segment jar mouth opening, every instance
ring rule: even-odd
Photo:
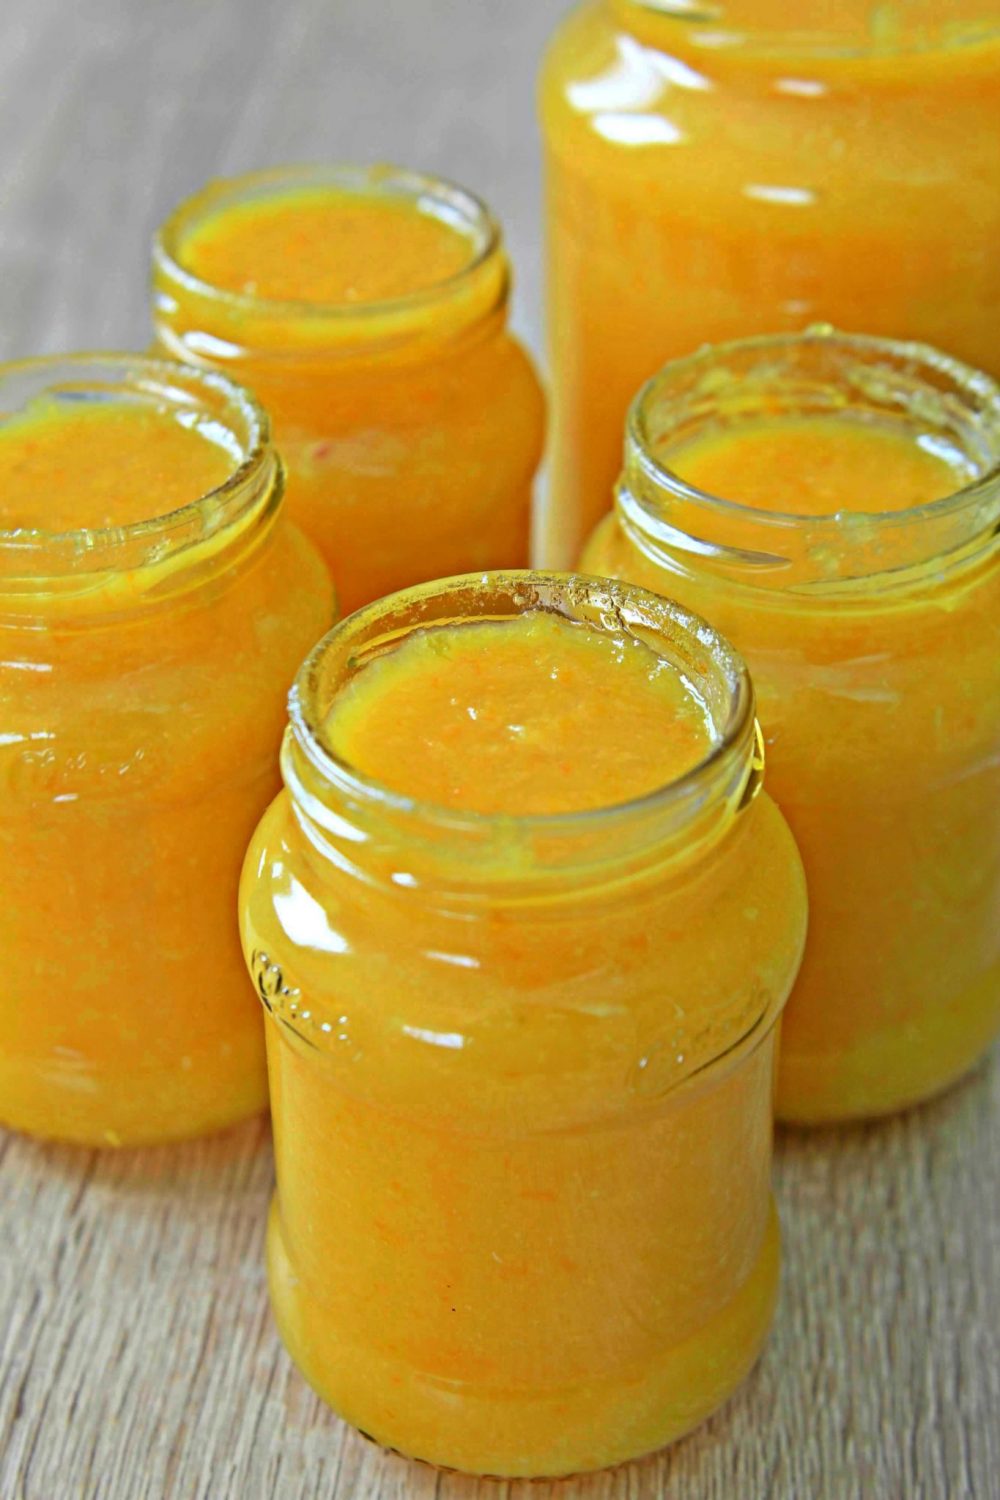
[[[342,326],[390,319],[421,311],[462,288],[502,251],[502,230],[486,204],[470,191],[445,179],[388,164],[361,165],[343,162],[288,165],[215,180],[179,204],[156,233],[153,248],[153,267],[171,283],[229,312],[251,314],[257,318],[331,323]],[[396,297],[353,302],[294,298],[274,298],[223,287],[196,274],[183,262],[184,242],[194,229],[227,208],[279,196],[294,190],[325,187],[342,189],[352,193],[405,201],[460,229],[471,241],[470,259],[450,275]]]
[[[80,353],[32,358],[0,365],[0,421],[40,396],[84,397],[95,400],[144,402],[182,414],[194,414],[224,429],[235,451],[232,470],[222,482],[175,509],[117,525],[63,529],[36,527],[0,528],[0,579],[12,566],[18,574],[52,575],[132,568],[161,559],[224,530],[256,507],[271,452],[269,418],[248,391],[224,375],[187,368],[170,361],[122,353]]]
[[[362,608],[337,625],[318,643],[299,671],[288,700],[292,737],[322,780],[357,803],[385,811],[417,825],[457,835],[502,836],[512,831],[554,836],[607,829],[655,814],[700,807],[710,797],[712,786],[731,778],[734,755],[752,744],[756,731],[753,687],[745,664],[732,646],[704,620],[673,601],[631,585],[585,576],[513,570],[448,578],[409,589]],[[641,796],[619,803],[578,811],[524,815],[457,809],[407,797],[339,757],[325,740],[322,727],[337,690],[374,655],[391,649],[414,630],[481,619],[506,620],[536,609],[618,632],[637,634],[690,666],[697,657],[703,676],[707,665],[713,677],[713,740],[705,756],[681,775]]]
[[[627,523],[649,539],[674,547],[682,534],[699,549],[769,563],[784,562],[787,553],[805,545],[812,555],[867,549],[869,575],[883,571],[877,560],[880,544],[891,541],[900,562],[941,556],[990,532],[1000,515],[1000,386],[991,377],[925,344],[840,332],[824,326],[800,333],[767,335],[710,346],[668,364],[639,390],[627,417],[625,473],[618,492],[618,506]],[[815,514],[761,508],[704,491],[682,478],[656,450],[705,429],[724,430],[756,417],[829,415],[849,418],[860,413],[877,420],[880,415],[941,431],[979,472],[949,494],[904,509],[859,508]],[[712,536],[711,542],[700,542],[691,529],[700,522]],[[751,550],[731,543],[733,536],[752,543]],[[667,517],[673,511],[684,523],[674,528]]]

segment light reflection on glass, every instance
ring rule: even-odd
[[[440,1047],[458,1050],[464,1048],[467,1039],[460,1033],[452,1032],[439,1032],[419,1027],[415,1027],[404,1024],[401,1028],[405,1034],[415,1039]]]
[[[0,733],[0,745],[28,744],[39,741],[54,741],[57,735],[48,731],[30,731],[26,734],[16,731],[5,731]]]
[[[243,352],[240,346],[202,331],[193,330],[185,336],[184,347],[188,352],[201,355],[207,359],[230,360],[238,358]]]
[[[746,197],[763,202],[796,206],[808,206],[816,202],[818,195],[811,189],[802,187],[785,185],[747,184],[741,189]]]
[[[621,37],[617,41],[617,58],[605,72],[593,78],[570,84],[567,89],[567,96],[572,106],[582,113],[599,113],[638,112],[653,108],[671,87],[694,91],[706,91],[712,88],[712,82],[688,64],[666,54],[647,48],[633,38]]]
[[[643,109],[654,105],[662,90],[662,80],[653,68],[642,65],[644,49],[633,46],[626,48],[624,41],[619,43],[619,57],[606,72],[594,78],[570,84],[567,89],[567,96],[571,105],[581,113],[590,113],[605,110]],[[629,53],[634,51],[637,55],[639,66]]]
[[[468,969],[477,969],[481,967],[479,959],[471,955],[448,953],[437,950],[426,950],[425,957],[433,960]]]
[[[736,32],[717,31],[711,32],[699,30],[690,34],[689,39],[693,44],[706,49],[719,50],[738,47],[745,43],[746,38],[743,34]]]
[[[679,18],[701,22],[718,19],[723,9],[717,5],[706,4],[704,0],[639,0],[639,4],[644,8]]]
[[[701,92],[711,91],[714,86],[710,79],[679,59],[663,53],[650,53],[653,65],[668,83],[678,88]]]
[[[639,115],[606,113],[597,115],[592,119],[593,128],[606,139],[618,144],[629,145],[677,144],[685,139],[684,132],[660,115]]]
[[[296,946],[332,953],[345,954],[351,951],[348,940],[333,928],[323,907],[295,878],[290,876],[287,889],[276,892],[273,899],[275,910],[284,932]]]
[[[776,80],[773,85],[775,92],[803,98],[824,97],[829,93],[828,85],[818,80],[790,78],[781,78]]]

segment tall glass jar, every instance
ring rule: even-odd
[[[227,482],[173,514],[159,515],[154,483],[142,522],[93,531],[0,530],[0,860],[6,873],[0,912],[0,1122],[32,1134],[99,1145],[157,1141],[195,1135],[259,1111],[267,1104],[262,1027],[241,959],[234,913],[240,861],[255,822],[275,790],[286,687],[305,648],[329,625],[333,612],[330,583],[316,552],[283,515],[281,471],[262,411],[229,380],[130,355],[87,356],[33,360],[0,368],[0,410],[9,417],[42,398],[70,403],[127,402],[207,425],[234,456]]]
[[[1000,388],[989,378],[922,346],[820,332],[724,345],[668,366],[637,397],[628,422],[625,466],[613,515],[601,524],[584,554],[584,567],[653,587],[704,612],[744,653],[754,675],[768,738],[769,786],[790,823],[804,858],[810,892],[810,932],[806,955],[783,1025],[778,1111],[786,1120],[815,1121],[879,1114],[916,1102],[951,1083],[980,1057],[1000,1026]],[[906,510],[880,513],[877,493],[841,516],[809,517],[756,510],[694,490],[669,468],[673,446],[757,416],[814,416],[825,412],[867,423],[903,423],[928,449],[960,455],[974,480],[956,494]]]
[[[510,270],[499,226],[478,198],[438,179],[390,167],[320,166],[278,169],[214,183],[180,206],[157,233],[153,262],[153,314],[158,344],[164,353],[199,367],[225,369],[252,389],[269,412],[287,472],[290,513],[319,547],[334,577],[343,612],[411,583],[482,568],[520,566],[527,562],[533,477],[542,445],[544,413],[540,386],[527,356],[507,328]],[[459,229],[469,245],[469,261],[457,274],[388,301],[277,301],[212,285],[192,272],[188,247],[196,230],[248,205],[322,191],[411,207]]]
[[[264,1004],[278,1177],[267,1248],[272,1298],[283,1338],[314,1387],[344,1417],[386,1445],[445,1466],[492,1475],[546,1475],[602,1467],[663,1445],[725,1400],[756,1359],[772,1315],[779,1245],[769,1183],[775,1026],[802,952],[806,902],[799,858],[779,812],[758,790],[761,772],[751,686],[739,659],[705,623],[641,591],[599,581],[519,573],[448,581],[408,591],[358,613],[322,641],[297,678],[282,758],[285,790],[263,819],[246,858],[241,897],[244,952]],[[525,818],[449,811],[403,799],[332,755],[321,732],[335,698],[367,663],[420,630],[513,618],[530,609],[637,636],[695,680],[708,703],[717,740],[694,771],[634,802],[581,814]]]
[[[1000,375],[1000,153],[996,126],[1000,79],[1000,4],[995,0],[672,0],[589,0],[566,20],[551,43],[542,78],[542,111],[547,157],[550,339],[554,384],[552,494],[545,524],[545,565],[570,566],[595,522],[608,509],[620,459],[620,430],[633,392],[665,362],[711,341],[803,328],[818,319],[887,336],[924,339],[975,365]]]

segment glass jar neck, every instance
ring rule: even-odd
[[[466,344],[479,342],[505,325],[511,275],[500,228],[484,204],[471,194],[443,180],[395,168],[333,165],[276,169],[214,183],[182,204],[156,234],[153,253],[153,315],[157,339],[170,356],[192,363],[233,368],[265,364],[293,370],[348,362],[354,366],[419,363]],[[201,279],[185,263],[185,243],[194,230],[231,209],[276,197],[324,188],[385,202],[410,204],[460,231],[469,240],[469,262],[451,276],[386,301],[333,302],[274,300],[217,286]]]
[[[116,621],[157,611],[241,571],[269,535],[283,496],[283,470],[271,445],[268,418],[242,387],[217,374],[204,374],[169,363],[132,355],[80,355],[29,360],[0,367],[0,413],[14,415],[39,398],[115,402],[156,409],[212,429],[233,457],[232,471],[221,485],[169,514],[157,515],[155,487],[150,489],[150,518],[119,526],[56,532],[38,528],[0,531],[0,623],[31,628],[56,623],[113,625]]]
[[[940,0],[800,0],[792,7],[787,0],[609,0],[616,22],[639,39],[668,50],[676,46],[725,59],[726,55],[763,56],[792,60],[878,59],[906,54],[933,53],[998,39],[1000,32],[995,0],[958,0],[943,6]]]
[[[490,903],[569,900],[651,872],[686,871],[708,856],[760,788],[763,761],[750,680],[738,655],[705,622],[676,605],[644,591],[607,581],[514,571],[447,580],[408,590],[357,612],[327,635],[303,666],[292,693],[281,766],[296,817],[312,849],[343,871],[394,889],[405,899],[441,896]],[[413,631],[477,621],[511,619],[530,611],[545,611],[596,628],[637,636],[694,680],[709,709],[716,737],[708,757],[688,774],[636,801],[585,813],[538,816],[481,815],[416,803],[371,780],[335,756],[324,741],[323,726],[337,693],[374,658],[396,648]]]
[[[996,552],[1000,507],[1000,388],[992,379],[925,346],[816,329],[806,333],[743,340],[712,347],[668,365],[639,392],[627,418],[624,470],[616,492],[616,511],[624,533],[640,551],[667,570],[708,571],[735,585],[758,589],[854,593],[911,588],[934,569],[935,577]],[[827,415],[873,423],[889,422],[956,456],[973,479],[952,495],[904,510],[883,511],[877,495],[860,497],[849,511],[816,516],[757,509],[698,490],[671,469],[671,452],[701,436],[731,431],[754,420]]]

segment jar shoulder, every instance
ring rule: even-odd
[[[547,986],[572,1004],[571,982],[582,977],[586,991],[598,973],[634,984],[636,995],[661,994],[673,984],[664,972],[664,959],[679,954],[695,968],[704,933],[711,933],[723,972],[767,967],[779,986],[790,981],[804,937],[806,897],[801,860],[784,816],[765,792],[737,814],[727,834],[687,864],[642,872],[599,888],[582,886],[568,873],[563,882],[529,900],[500,887],[495,891],[441,889],[411,873],[420,866],[417,849],[393,848],[378,864],[361,837],[339,840],[335,832],[327,849],[317,846],[285,790],[270,806],[257,828],[246,857],[240,898],[245,950],[260,948],[282,957],[307,985],[336,988],[331,975],[383,964],[391,951],[396,974],[440,994],[473,992],[485,982],[510,995],[522,989],[536,999]],[[758,893],[761,909],[749,910],[744,895],[751,888]],[[410,870],[405,879],[393,876],[397,868]]]

